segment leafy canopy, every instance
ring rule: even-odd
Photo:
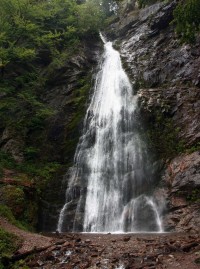
[[[200,31],[200,1],[198,0],[189,0],[185,1],[181,1],[178,5],[174,11],[174,22],[176,25],[176,32],[181,35],[181,38],[183,42],[189,42],[191,43],[195,41],[195,37],[196,33]]]
[[[41,69],[48,67],[51,72],[56,68],[61,67],[70,56],[76,53],[79,48],[80,41],[84,35],[92,35],[97,34],[103,23],[104,17],[102,7],[95,1],[89,0],[83,4],[78,5],[76,0],[14,0],[0,0],[0,91],[3,97],[0,101],[0,115],[2,120],[0,125],[15,125],[19,129],[31,128],[34,123],[39,127],[44,119],[51,116],[51,112],[38,98],[45,86],[45,77],[40,75]],[[19,109],[23,106],[23,110]]]

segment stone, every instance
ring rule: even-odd
[[[71,245],[67,240],[63,245],[63,247],[66,247]]]
[[[193,190],[198,189],[200,188],[200,152],[196,150],[196,152],[179,156],[172,160],[167,169],[165,177],[167,181],[172,189],[171,191],[172,193],[176,192],[180,192],[184,193],[185,192],[189,195]]]
[[[128,237],[124,237],[123,240],[125,242],[126,242],[130,241],[131,237],[127,236]]]
[[[43,257],[43,258],[45,261],[50,260],[51,261],[55,260],[54,254],[51,252],[47,252]]]
[[[7,153],[11,154],[11,155],[16,162],[19,163],[23,162],[24,161],[23,148],[23,141],[22,143],[21,139],[17,140],[12,138],[13,139],[10,139],[3,145],[2,150],[6,152]]]
[[[60,240],[56,242],[55,245],[59,246],[65,244],[65,240]]]
[[[173,17],[173,11],[176,6],[176,1],[172,1],[171,3],[165,6],[158,12],[157,13],[154,18],[150,23],[150,27],[152,30],[159,29],[157,30],[165,29],[169,24],[172,21]]]

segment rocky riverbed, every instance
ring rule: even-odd
[[[170,234],[68,234],[54,235],[55,243],[44,251],[30,258],[27,258],[27,265],[31,268],[41,268],[45,269],[62,268],[72,269],[87,268],[117,268],[130,268],[134,269],[157,268],[155,269],[168,268],[197,269],[200,265],[200,238],[199,234],[177,234]]]
[[[17,235],[22,240],[18,250],[14,253],[12,257],[3,257],[2,261],[6,268],[9,268],[12,263],[20,261],[29,268],[40,269],[82,269],[86,268],[117,269],[165,269],[172,269],[176,268],[187,269],[196,269],[200,267],[200,232],[191,233],[135,234],[109,234],[63,233],[64,234],[52,233],[42,235],[25,231],[18,228],[11,224],[5,219],[0,217],[0,227],[13,234]]]

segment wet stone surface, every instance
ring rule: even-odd
[[[130,234],[126,235],[112,234],[62,234],[60,235],[56,235],[56,242],[46,250],[26,260],[27,264],[30,268],[41,268],[45,269],[62,268],[72,269],[91,268],[109,268],[128,268],[137,269],[154,268],[158,269],[165,268],[173,268],[192,269],[199,268],[200,250],[200,238],[199,234]]]

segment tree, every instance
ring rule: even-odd
[[[174,21],[173,21],[176,25],[176,32],[181,35],[181,38],[183,42],[194,42],[196,33],[200,31],[200,1],[198,0],[189,0],[185,1],[181,1],[178,5],[174,11]]]
[[[78,5],[76,0],[0,0],[0,74],[2,78],[0,81],[0,90],[2,94],[0,105],[1,126],[7,125],[11,125],[24,133],[26,129],[33,125],[36,122],[40,122],[39,126],[43,120],[51,114],[44,104],[39,100],[40,92],[45,90],[45,77],[40,76],[41,68],[46,69],[46,73],[52,74],[56,68],[60,68],[69,58],[79,50],[80,39],[85,35],[93,35],[97,33],[102,26],[105,15],[100,4],[97,0],[89,0],[82,4]],[[23,106],[23,110],[19,110],[19,106]]]
[[[101,4],[102,3],[97,0],[89,0],[83,4],[79,5],[77,8],[77,12],[78,32],[82,35],[84,35],[86,33],[97,33],[101,27],[103,27],[104,24],[105,14],[103,11],[103,9]]]

